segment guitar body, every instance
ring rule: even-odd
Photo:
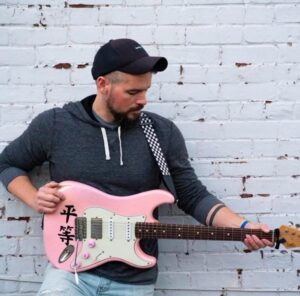
[[[123,197],[113,196],[102,192],[90,186],[71,181],[60,182],[60,191],[65,195],[66,199],[60,203],[55,213],[44,215],[44,230],[43,234],[45,251],[48,258],[51,263],[58,268],[68,271],[84,271],[111,261],[121,261],[138,268],[148,268],[156,265],[156,258],[145,254],[140,247],[139,240],[135,234],[135,223],[140,222],[158,222],[152,215],[154,209],[164,203],[170,203],[174,202],[174,198],[169,192],[162,190],[154,190],[130,196]],[[78,218],[83,218],[77,225]],[[75,239],[75,237],[82,237],[81,239]],[[78,231],[77,236],[74,229]]]

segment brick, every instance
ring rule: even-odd
[[[43,242],[40,237],[25,237],[20,239],[20,249],[19,251],[21,255],[43,255],[44,253]]]
[[[70,27],[70,40],[74,43],[85,44],[100,43],[101,37],[101,32],[102,30],[97,27],[89,26],[83,26],[85,27],[77,26],[74,26]]]
[[[28,295],[29,292],[34,292],[38,291],[41,285],[41,283],[39,282],[24,282],[20,284],[20,289],[19,287],[20,292],[21,292],[26,295]]]
[[[253,24],[260,23],[264,24],[267,23],[271,24],[274,20],[274,10],[273,6],[259,5],[261,6],[255,5],[248,5],[245,11],[245,23]]]
[[[10,256],[8,257],[7,258],[7,270],[8,268],[7,274],[16,276],[19,275],[23,275],[34,274],[34,269],[33,258],[29,257],[14,257]]]
[[[2,125],[7,124],[20,123],[18,122],[26,123],[29,119],[32,112],[31,108],[28,106],[16,105],[18,106],[12,105],[14,106],[5,105],[1,106],[0,104],[0,124]]]
[[[242,158],[250,156],[253,150],[251,140],[230,140],[226,139],[222,140],[215,140],[198,140],[197,141],[191,140],[187,140],[186,143],[190,157],[195,158],[202,158],[206,157],[211,158]],[[240,148],[243,147],[243,149]]]
[[[7,293],[11,293],[18,292],[19,288],[19,284],[17,280],[15,280],[13,276],[9,277],[10,276],[6,276],[7,280],[0,280],[1,288],[1,294],[3,291],[3,295],[10,295]],[[15,295],[14,293],[13,295]]]
[[[42,218],[40,214],[39,216],[35,217],[30,217],[32,218],[28,221],[26,229],[26,233],[31,236],[41,236],[42,232]]]
[[[4,67],[0,68],[0,84],[7,84],[9,80],[10,76],[10,71],[9,67]]]
[[[129,26],[128,25],[126,34],[124,34],[123,37],[126,35],[127,39],[128,38],[139,40],[139,43],[145,45],[152,45],[153,43],[154,27],[152,26]],[[123,31],[121,31],[120,30],[119,35],[121,35],[120,33]]]
[[[158,103],[148,103],[146,108],[145,110],[156,113],[160,115],[170,119],[174,119],[176,116],[176,109],[173,103],[164,103],[166,104]]]
[[[294,23],[299,21],[300,7],[300,6],[295,4],[296,5],[277,5],[275,9],[275,15],[276,19],[279,23],[283,22],[286,23]]]
[[[73,8],[69,8],[69,24],[72,25],[81,25],[83,26],[88,25],[92,25],[97,24],[99,16],[99,12],[98,8],[86,9],[84,11],[85,18],[82,17],[83,13],[82,9]],[[98,29],[100,32],[99,28]]]
[[[122,24],[123,25],[152,25],[155,21],[155,12],[154,8],[148,7],[141,7],[133,8],[129,6],[127,7],[102,7],[99,12],[99,25],[113,25],[117,24],[118,25]]]
[[[42,11],[41,12],[41,19],[39,25],[43,27],[62,26],[62,27],[67,26],[69,25],[70,21],[69,11],[63,7],[43,7]],[[61,4],[63,3],[62,1]]]
[[[34,65],[35,61],[35,53],[33,49],[29,48],[23,48],[17,47],[19,48],[11,47],[1,47],[0,50],[0,64],[3,66],[9,65],[10,66],[15,65],[13,66],[21,65],[25,65],[23,66],[30,65]]]
[[[160,46],[159,51],[160,55],[167,57],[170,64],[174,63],[195,64],[207,65],[208,64],[217,64],[219,59],[219,48],[216,46],[202,46],[204,47],[196,46],[188,46],[180,48],[172,46]],[[181,53],[185,53],[184,55]]]
[[[258,193],[266,192],[273,195],[276,194],[280,195],[287,194],[293,194],[297,192],[299,192],[299,180],[296,179],[291,177],[275,177],[271,178],[253,178],[247,179],[246,186],[245,184],[246,192],[251,192],[255,194],[260,194]],[[289,211],[294,212],[297,210],[294,208]]]
[[[120,26],[116,25],[117,26],[105,26],[102,28],[101,43],[103,43],[107,42],[111,39],[125,38],[123,37],[126,36],[129,38],[131,37],[126,35],[128,34],[126,32],[131,28],[130,26],[126,27],[121,25]],[[144,37],[139,35],[138,34],[139,38],[143,38]],[[131,36],[135,38],[137,37],[135,36]]]
[[[41,14],[39,10],[35,8],[28,9],[27,7],[25,8],[26,7],[1,6],[0,9],[0,14],[1,24],[6,25],[28,25],[39,24],[41,18]]]
[[[26,222],[24,221],[14,221],[0,220],[0,226],[1,224],[0,233],[0,237],[3,236],[10,236],[8,237],[15,236],[23,236],[25,232]]]
[[[223,100],[251,101],[262,101],[262,102],[275,100],[278,98],[279,92],[277,85],[274,83],[254,83],[244,84],[223,84],[221,87],[219,97]]]
[[[160,25],[171,25],[194,24],[192,25],[199,24],[215,24],[217,16],[217,7],[207,7],[203,6],[197,7],[186,7],[181,5],[177,7],[157,7],[157,23]]]
[[[243,24],[245,21],[245,14],[246,10],[245,6],[241,5],[232,5],[227,6],[220,6],[218,7],[217,16],[217,23],[224,24]]]
[[[256,288],[263,289],[261,288],[278,289],[292,289],[296,290],[299,284],[299,279],[296,274],[296,272],[289,271],[279,272],[281,271],[256,272],[254,273],[245,271],[243,274],[243,279],[242,281],[243,287],[247,288],[251,287],[252,288]]]
[[[256,46],[224,46],[222,52],[222,60],[223,64],[247,63],[271,63],[277,60],[278,50],[275,46],[271,45],[258,45]]]
[[[299,53],[300,47],[298,44],[293,45],[295,46],[285,45],[280,45],[279,48],[279,61],[285,63],[299,63],[300,61]]]
[[[269,176],[273,176],[276,171],[275,165],[276,167],[276,161],[269,159],[265,159],[259,158],[261,159],[252,159],[230,160],[226,160],[214,161],[218,166],[219,172],[222,176],[235,177],[250,175]]]
[[[2,103],[6,103],[10,104],[18,102],[19,103],[40,103],[44,101],[44,91],[43,87],[39,86],[37,86],[33,88],[29,86],[0,86],[0,91],[2,95],[1,102]]]
[[[58,85],[65,84],[69,84],[70,78],[70,69],[56,69],[52,67],[44,67],[40,68],[32,67],[16,67],[11,74],[10,81],[15,84],[20,85],[40,85],[53,84]],[[42,95],[41,97],[40,99],[42,99]]]
[[[234,198],[226,198],[226,204],[229,208],[238,213],[245,215],[261,213],[267,213],[271,212],[272,208],[272,201],[270,198],[258,196],[259,197],[243,198],[242,201],[240,197]],[[259,193],[262,194],[268,194],[268,192],[264,191],[263,191]],[[246,194],[252,194],[252,192],[248,190]],[[241,194],[243,194],[242,191]]]
[[[148,0],[147,3],[143,3],[143,5],[148,6],[154,5],[158,5],[161,4],[161,0]],[[125,4],[129,6],[132,5],[139,5],[142,3],[138,0],[126,0],[125,3]]]
[[[7,28],[2,27],[1,29],[0,27],[0,45],[8,45],[9,40],[9,36]]]
[[[102,5],[106,5],[108,3],[107,0],[79,0],[81,1],[75,0],[68,0],[68,4],[78,4],[80,2],[82,4],[87,4]],[[123,3],[123,0],[109,0],[109,4],[112,5],[119,5]]]
[[[16,255],[18,248],[18,240],[14,238],[6,239],[8,238],[1,238],[0,241],[0,253],[2,256],[11,255]]]
[[[274,25],[270,26],[253,25],[245,27],[244,32],[245,41],[249,43],[275,43],[273,42],[288,43],[297,42],[299,39],[299,26],[291,25]]]
[[[167,44],[171,45],[176,44],[184,44],[185,42],[185,28],[180,28],[172,26],[160,26],[154,29],[154,42],[157,44]]]
[[[35,28],[17,28],[10,30],[9,35],[10,45],[16,46],[21,45],[19,46],[30,45],[37,45],[41,46],[46,45],[62,45],[67,43],[67,28],[44,27],[40,28],[39,26]]]
[[[294,197],[292,198],[287,198],[275,199],[274,198],[272,211],[275,213],[280,213],[284,212],[285,213],[298,213],[297,208],[299,204],[300,201],[300,197]]]
[[[218,84],[187,84],[179,85],[173,84],[166,84],[166,83],[162,85],[161,92],[161,98],[165,101],[192,101],[190,100],[197,101],[215,101],[218,96]]]
[[[96,87],[93,85],[90,86],[89,85],[85,86],[80,86],[76,87],[72,86],[62,86],[48,87],[47,90],[46,94],[47,102],[52,103],[60,103],[68,101],[73,101],[80,100],[88,96],[89,95],[96,93]]]
[[[187,44],[237,44],[241,43],[243,34],[241,26],[217,26],[219,27],[211,26],[202,26],[200,27],[191,27],[187,28]]]
[[[229,118],[233,120],[244,120],[242,121],[250,120],[265,119],[268,115],[264,114],[266,113],[265,108],[265,103],[263,102],[250,102],[242,103],[236,102],[238,103],[232,103],[228,104],[229,114]]]
[[[37,56],[37,60],[39,64],[44,64],[50,67],[60,63],[81,64],[89,63],[93,60],[95,53],[95,48],[91,47],[78,47],[50,46],[42,47],[38,48],[36,52]]]
[[[176,104],[177,115],[175,119],[179,121],[207,121],[224,120],[229,119],[229,114],[227,106],[228,105],[217,102],[208,102],[200,103],[180,103]]]

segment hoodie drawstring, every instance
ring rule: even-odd
[[[106,160],[110,160],[110,154],[109,147],[108,143],[107,136],[105,128],[101,127],[101,130],[104,143],[105,154]]]
[[[118,129],[119,147],[120,147],[120,164],[122,167],[123,163],[123,155],[122,148],[121,133],[121,126],[119,126]]]
[[[104,127],[101,127],[101,130],[104,143],[105,155],[106,160],[110,160],[110,152],[109,147],[106,130]],[[123,166],[123,153],[122,148],[121,131],[121,126],[119,126],[118,129],[118,138],[119,142],[120,156],[120,165]]]

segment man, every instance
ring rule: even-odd
[[[167,60],[162,57],[151,57],[136,41],[128,39],[118,39],[110,41],[101,47],[95,57],[92,69],[92,75],[96,82],[97,94],[88,97],[79,102],[66,104],[63,108],[56,108],[42,113],[34,119],[27,130],[18,138],[8,145],[0,156],[0,177],[7,189],[36,211],[48,214],[53,213],[58,205],[65,197],[58,190],[58,183],[67,180],[77,181],[91,186],[113,195],[125,196],[159,188],[161,181],[160,170],[151,152],[139,122],[141,111],[147,102],[146,93],[151,85],[152,73],[166,70]],[[179,130],[171,121],[152,113],[147,113],[152,121],[167,161],[176,190],[179,207],[202,223],[207,225],[261,229],[268,233],[268,226],[246,221],[223,205],[217,198],[210,194],[197,178],[189,162],[184,140]],[[93,295],[96,291],[105,295],[153,295],[154,286],[157,276],[157,266],[147,269],[138,269],[121,262],[111,262],[79,274],[80,282],[76,285],[73,274],[55,268],[49,265],[45,274],[45,280],[40,290],[40,295]],[[27,176],[27,172],[37,165],[41,165],[45,161],[49,162],[51,181],[37,190]],[[268,241],[259,239],[255,236],[247,236],[245,243],[249,249],[255,250],[272,244]],[[145,252],[154,256],[158,254],[156,240],[142,240],[142,247]]]

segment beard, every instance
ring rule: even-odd
[[[127,122],[131,123],[136,121],[140,116],[141,110],[142,110],[144,106],[142,105],[137,106],[139,107],[131,108],[125,112],[120,112],[115,109],[110,102],[109,100],[107,105],[110,112],[114,117],[115,122],[127,121]]]

